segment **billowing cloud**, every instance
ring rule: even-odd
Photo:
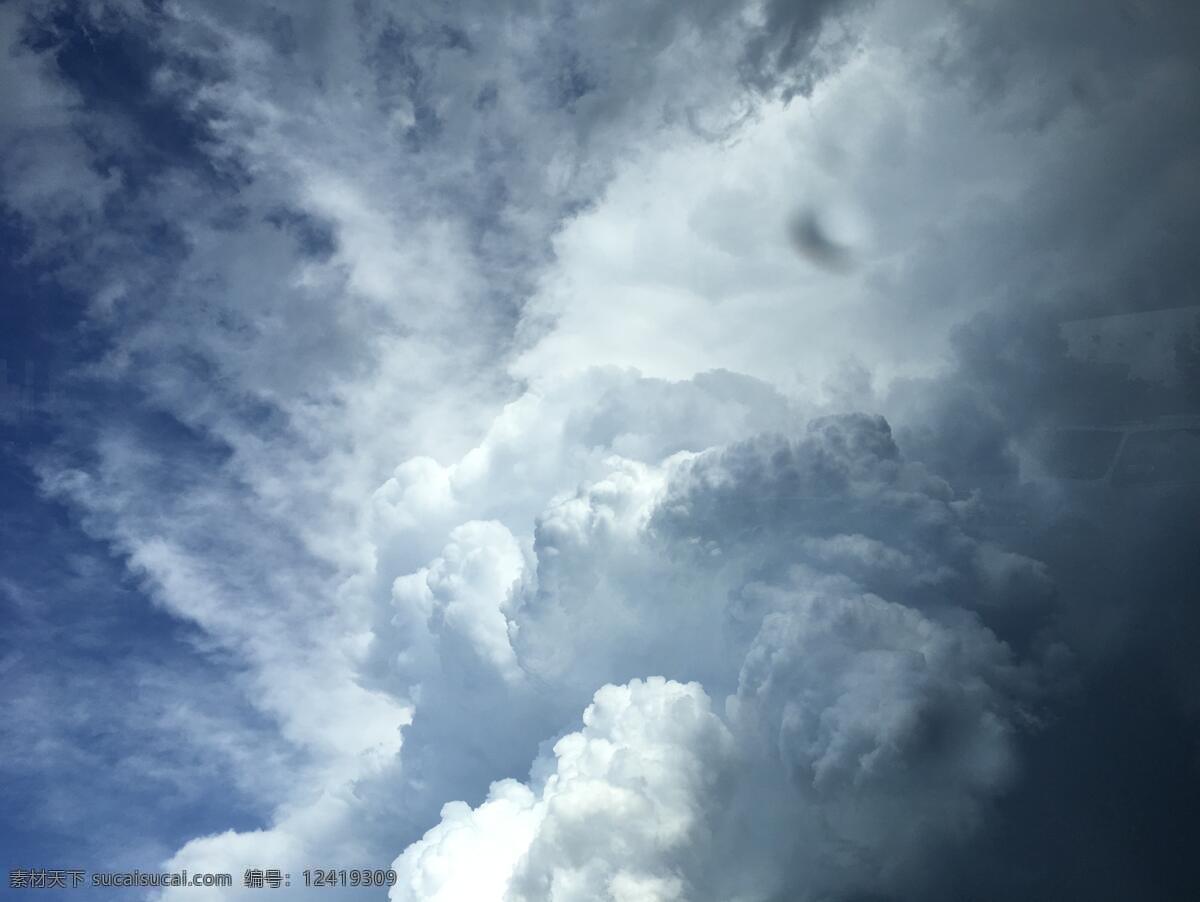
[[[478,580],[464,580],[469,560],[495,562],[495,546],[508,547],[513,568],[491,586],[491,604],[474,607],[480,625],[506,623],[503,657],[491,656],[493,680],[519,668],[523,682],[507,691],[539,700],[521,728],[550,735],[597,684],[607,683],[585,716],[585,732],[557,741],[557,762],[533,761],[534,785],[500,782],[477,810],[458,803],[445,809],[442,822],[398,859],[409,880],[400,898],[465,890],[454,881],[487,874],[490,898],[767,898],[770,891],[806,894],[873,890],[912,877],[931,852],[977,828],[992,799],[1014,778],[1016,736],[1034,722],[1039,679],[980,620],[997,608],[1046,604],[1047,582],[1036,563],[1013,553],[1000,554],[970,536],[970,516],[943,482],[903,459],[879,417],[818,418],[792,440],[775,437],[670,458],[660,469],[614,458],[610,474],[553,503],[540,518],[528,559],[495,524],[471,524],[430,567],[397,581],[397,601],[416,597],[445,661],[455,660],[457,673],[432,676],[430,687],[470,677],[477,656],[452,653],[459,640],[442,635],[433,586],[452,582],[457,597],[478,598]],[[661,849],[635,839],[650,823],[661,838],[669,805],[650,811],[626,801],[621,787],[592,786],[586,828],[626,838],[613,861],[630,863],[629,847],[647,856],[646,873],[620,875],[601,842],[563,847],[552,815],[564,778],[537,785],[552,764],[562,774],[577,743],[588,745],[609,699],[658,693],[665,678],[717,697],[713,719],[726,739],[716,759],[704,740],[672,736],[711,771],[711,789],[684,793],[699,836]],[[483,731],[498,729],[493,718],[447,714],[441,696],[423,693],[402,757],[426,761],[428,737],[436,737],[444,756],[465,745],[479,755]],[[732,830],[729,811],[750,811],[763,797],[773,800],[751,832],[753,849]],[[507,850],[508,865],[475,873],[466,863],[474,853],[496,862],[495,842]],[[634,747],[627,754],[660,762],[667,753]],[[462,548],[465,535],[488,539],[488,547]],[[655,763],[643,780],[667,780]],[[421,774],[446,778],[444,763]],[[735,863],[756,860],[751,877]],[[663,674],[643,687],[637,674]],[[483,687],[488,707],[502,696]]]
[[[493,784],[486,801],[475,811],[458,802],[446,806],[441,823],[403,853],[396,865],[402,879],[390,898],[408,900],[473,898],[566,900],[603,898],[660,900],[697,898],[712,830],[708,823],[719,815],[720,789],[731,761],[733,741],[700,686],[654,679],[601,688],[583,715],[583,729],[558,739],[537,792],[513,780]]]

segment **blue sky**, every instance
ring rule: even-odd
[[[689,3],[274,3],[14,0],[0,4],[0,134],[2,437],[0,839],[10,867],[215,871],[395,868],[396,886],[342,895],[399,900],[816,900],[1189,898],[1199,735],[1195,708],[1200,318],[1193,237],[1200,222],[1197,14],[1183,4],[800,0]],[[151,891],[144,898],[228,899],[237,889]]]

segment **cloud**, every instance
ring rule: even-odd
[[[453,529],[443,555],[418,572],[396,579],[392,593],[399,617],[423,620],[417,627],[424,626],[436,637],[448,675],[469,680],[468,674],[474,671],[474,680],[519,680],[522,675],[513,653],[509,631],[512,591],[526,568],[521,548],[514,536],[499,522],[471,521]]]
[[[481,733],[496,728],[488,709],[501,702],[525,735],[548,736],[600,683],[607,683],[584,721],[592,724],[606,692],[642,691],[639,674],[661,674],[647,686],[689,685],[726,702],[726,716],[712,715],[729,736],[727,756],[706,765],[724,789],[695,801],[709,846],[686,842],[687,852],[660,849],[642,876],[615,877],[602,842],[543,841],[543,832],[564,829],[541,820],[555,781],[539,797],[537,783],[548,764],[533,762],[533,784],[497,783],[480,807],[446,807],[442,822],[399,858],[409,898],[465,891],[449,875],[475,874],[458,859],[508,849],[509,864],[486,870],[490,898],[623,898],[624,888],[648,898],[763,898],[786,891],[817,899],[822,893],[877,890],[899,881],[916,886],[929,855],[977,829],[992,799],[1012,783],[1017,735],[1032,724],[1040,689],[1036,662],[1023,662],[980,621],[995,609],[1046,602],[1047,580],[1036,563],[972,539],[969,516],[943,482],[902,458],[881,418],[846,416],[814,420],[794,441],[774,436],[671,458],[658,468],[612,458],[609,475],[551,503],[540,518],[522,575],[494,584],[480,626],[504,610],[508,655],[528,678],[506,696],[483,686],[478,718],[445,708],[442,684],[471,674],[472,658],[439,636],[442,666],[453,659],[458,673],[431,676],[403,750],[425,779],[462,787],[480,779],[445,764],[430,770],[425,756],[465,746],[479,756]],[[611,832],[629,840],[670,808],[651,817],[607,788],[594,803],[621,813]],[[398,601],[430,584],[452,559],[470,559],[457,539],[450,553],[397,584]],[[773,799],[745,838],[732,833],[725,813],[753,810],[762,798]],[[513,750],[503,742],[482,774],[512,764]],[[494,525],[472,524],[468,534],[486,534],[512,541]],[[557,743],[559,774],[575,736]],[[591,830],[608,817],[588,807]],[[424,616],[437,622],[427,595]]]
[[[760,730],[768,758],[779,763],[805,803],[823,808],[824,825],[815,842],[832,847],[825,853],[855,872],[842,878],[879,890],[911,871],[919,856],[977,828],[986,802],[1006,787],[1014,771],[1014,733],[1021,720],[1018,702],[1029,690],[1028,681],[1013,664],[1009,650],[988,631],[967,620],[948,626],[926,619],[912,609],[869,595],[843,597],[800,589],[798,598],[768,593],[770,608],[743,665],[733,710],[738,721],[748,721]]]
[[[474,811],[459,802],[445,806],[442,822],[404,852],[395,865],[402,878],[389,897],[398,900],[475,898],[569,900],[608,898],[620,900],[667,900],[698,898],[703,886],[695,881],[705,867],[705,837],[712,834],[706,822],[718,815],[719,788],[732,753],[732,739],[700,686],[655,678],[601,688],[583,715],[584,728],[557,741],[538,792],[512,780],[494,784],[486,801]]]
[[[1066,485],[1049,480],[1037,461],[1039,435],[1069,422],[1120,425],[1195,410],[1188,382],[1161,386],[1114,360],[1080,360],[1058,324],[1123,307],[1184,304],[1195,274],[1193,13],[1165,2],[1099,10],[1083,3],[293,4],[270,12],[225,0],[200,5],[42,2],[0,8],[6,80],[20,86],[0,105],[4,204],[30,239],[23,261],[71,298],[58,335],[70,395],[55,410],[56,440],[33,455],[44,492],[123,565],[159,612],[194,631],[205,666],[229,672],[237,703],[197,711],[236,787],[271,786],[251,817],[199,821],[172,864],[212,869],[399,858],[404,898],[851,898],[856,892],[934,898],[955,895],[950,857],[977,867],[958,896],[976,895],[996,875],[989,842],[1015,842],[987,814],[1054,795],[1048,776],[1065,759],[1038,732],[1064,737],[1042,705],[1080,708],[1119,737],[1132,712],[1111,690],[1114,668],[1139,678],[1162,734],[1188,735],[1177,712],[1195,682],[1187,607],[1194,499],[1184,490]],[[830,260],[838,212],[852,210],[854,266],[812,266]],[[1095,750],[1071,749],[1066,773],[1096,773]],[[797,209],[814,211],[795,254],[787,227]]]
[[[464,29],[433,10],[405,13],[365,4],[353,13],[300,5],[281,17],[251,17],[220,3],[194,9],[95,4],[70,11],[52,3],[28,11],[37,35],[22,47],[83,99],[71,125],[84,125],[91,142],[80,168],[109,172],[116,198],[95,219],[74,228],[31,201],[19,208],[34,227],[73,252],[54,274],[87,301],[82,320],[100,339],[75,371],[89,391],[132,400],[118,415],[91,416],[81,404],[62,454],[39,462],[46,489],[81,512],[89,531],[122,555],[163,609],[202,628],[212,644],[247,668],[246,691],[297,753],[296,777],[339,799],[395,753],[413,702],[405,687],[374,688],[363,664],[383,645],[373,629],[390,615],[392,582],[425,562],[433,632],[454,673],[459,654],[473,654],[517,679],[493,592],[518,571],[513,543],[471,532],[455,509],[421,541],[443,551],[440,565],[391,534],[376,535],[368,500],[399,461],[412,461],[400,475],[420,481],[473,442],[513,390],[504,366],[517,324],[518,301],[563,214],[593,197],[608,177],[615,149],[637,130],[736,107],[744,87],[697,76],[699,59],[732,61],[736,49],[673,9],[647,10],[645,38],[612,57],[593,36],[630,24],[608,13],[551,22],[520,8],[493,11],[494,31]],[[182,865],[226,853],[241,861],[261,845],[292,861],[314,845],[318,824],[331,836],[347,828],[338,808],[315,800],[307,817],[303,793],[264,815],[268,828],[196,839],[172,859]],[[520,504],[532,518],[574,465],[551,454],[550,472]],[[613,439],[624,451],[654,457],[665,439],[643,437],[635,426]],[[394,521],[409,529],[446,498],[422,490],[403,499],[416,518]],[[631,89],[635,60],[657,60],[662,72],[648,91]],[[606,403],[675,405],[613,386]],[[693,403],[743,389],[730,376],[693,395]],[[709,21],[743,31],[727,5],[713,5]]]
[[[802,898],[907,885],[922,857],[976,829],[987,802],[1005,788],[1013,775],[1013,738],[1021,718],[1017,703],[1031,688],[1006,649],[989,632],[969,622],[947,627],[873,596],[832,597],[798,588],[771,592],[770,609],[742,667],[737,692],[729,701],[729,725],[711,711],[701,687],[654,678],[601,689],[584,715],[584,729],[557,741],[554,761],[535,761],[532,787],[510,780],[495,784],[478,809],[456,802],[443,808],[442,821],[396,860],[401,879],[393,899],[455,898],[464,894],[497,899],[700,899],[765,898],[768,891]],[[740,815],[756,820],[751,828],[732,820]],[[775,805],[755,807],[767,796]]]

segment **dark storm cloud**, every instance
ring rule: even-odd
[[[1183,813],[1194,800],[1200,733],[1195,700],[1200,678],[1191,644],[1200,633],[1196,544],[1200,519],[1200,417],[1184,380],[1170,385],[1130,377],[1127,367],[1071,358],[1052,318],[978,322],[962,340],[960,363],[935,402],[930,424],[900,436],[907,449],[943,467],[957,487],[982,490],[982,531],[1040,559],[1055,587],[1054,617],[1034,629],[1055,634],[1074,651],[1074,674],[1043,728],[1025,746],[1024,776],[1001,805],[993,829],[953,869],[946,899],[987,889],[1002,898],[1055,899],[1068,889],[1099,899],[1187,898],[1198,886],[1184,850],[1200,840],[1194,821]],[[1027,456],[1022,480],[1013,467],[990,473],[990,461],[1011,460],[1018,449]],[[1011,639],[1031,629],[1022,618],[999,624],[1000,636]],[[1025,862],[1017,872],[1002,865],[1008,859]]]
[[[1056,589],[1055,616],[1046,626],[1075,652],[1075,678],[1043,727],[1024,744],[1023,774],[983,835],[950,867],[942,898],[1188,898],[1200,887],[1185,850],[1200,842],[1195,821],[1183,814],[1195,801],[1200,730],[1194,698],[1200,682],[1191,645],[1200,633],[1200,576],[1195,549],[1200,538],[1200,423],[1187,317],[1146,312],[1197,303],[1197,258],[1191,246],[1200,222],[1200,121],[1190,111],[1200,103],[1200,20],[1194,4],[1149,2],[1124,4],[1004,4],[964,7],[967,42],[945,71],[974,85],[979,103],[1008,111],[1014,129],[1042,130],[1050,157],[1061,156],[1022,212],[1022,255],[1015,258],[1005,303],[958,330],[953,364],[944,380],[897,387],[892,400],[913,415],[897,431],[902,448],[946,474],[956,489],[980,489],[984,531],[1043,561]],[[1138,348],[1167,348],[1149,368]]]

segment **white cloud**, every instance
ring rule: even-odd
[[[0,10],[0,81],[20,88],[6,91],[0,101],[0,131],[7,147],[0,169],[6,205],[36,222],[60,219],[85,224],[101,212],[102,203],[120,180],[103,176],[90,167],[87,145],[74,127],[83,105],[77,93],[57,78],[47,60],[22,45],[23,10],[14,5]],[[54,251],[57,239],[53,229],[36,229],[30,234],[36,250]]]
[[[720,787],[732,750],[732,740],[698,684],[681,684],[654,678],[600,689],[583,716],[584,728],[557,741],[545,781],[536,792],[512,780],[494,784],[486,801],[474,811],[457,802],[446,806],[441,823],[403,853],[395,865],[402,878],[390,896],[396,900],[502,899],[571,902],[603,898],[663,902],[698,897],[703,888],[691,882],[704,867],[706,821],[716,814]]]
[[[441,556],[419,572],[398,578],[393,586],[393,599],[401,618],[424,618],[424,625],[438,640],[445,669],[477,670],[476,679],[519,680],[522,675],[512,649],[509,628],[512,594],[526,567],[523,552],[515,537],[500,523],[472,521],[455,528]]]

